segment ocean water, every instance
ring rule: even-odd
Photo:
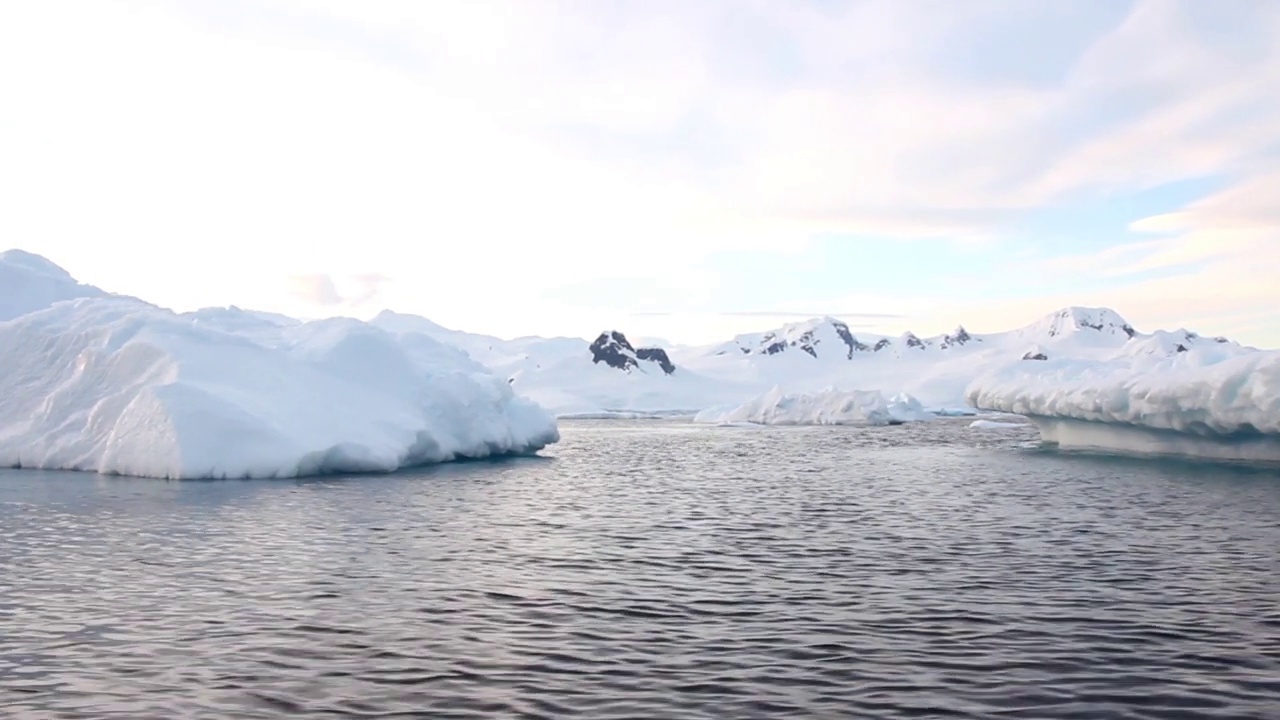
[[[1065,454],[1039,448],[1032,431],[978,432],[958,420],[887,428],[708,428],[672,422],[564,422],[562,443],[537,458],[461,464],[387,476],[278,481],[166,482],[75,474],[0,471],[0,718],[285,718],[1280,718],[1280,473],[1269,470]]]

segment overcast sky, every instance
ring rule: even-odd
[[[42,253],[84,281],[180,309],[231,304],[302,315],[370,315],[384,307],[425,315],[445,325],[484,333],[592,336],[605,327],[683,342],[708,341],[813,314],[834,314],[883,333],[1004,330],[1066,305],[1111,305],[1142,330],[1182,326],[1280,348],[1280,1],[1004,0],[778,0],[524,0],[42,0],[0,4],[0,244]]]

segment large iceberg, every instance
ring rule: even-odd
[[[1161,333],[1128,345],[1114,357],[1097,360],[1069,359],[1028,360],[1007,365],[977,378],[967,389],[968,402],[977,408],[1026,415],[1040,428],[1043,440],[1063,446],[1151,454],[1176,454],[1221,459],[1280,462],[1280,351],[1261,351],[1226,342],[1188,343],[1185,334]]]
[[[739,405],[710,408],[695,415],[694,422],[709,424],[727,424],[750,423],[769,425],[886,425],[924,419],[928,414],[916,399],[907,395],[899,395],[888,401],[879,391],[845,390],[830,388],[814,393],[786,393],[778,386],[770,391]]]
[[[455,459],[532,452],[560,439],[554,418],[458,350],[417,334],[394,335],[354,319],[333,319],[306,323],[229,308],[181,315],[129,297],[92,297],[59,302],[0,324],[0,466],[76,470],[164,478],[288,477],[341,472],[376,472]]]
[[[56,302],[87,297],[106,297],[107,293],[95,287],[79,283],[64,269],[43,257],[29,252],[15,249],[0,252],[0,322],[48,307]]]

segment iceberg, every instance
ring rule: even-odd
[[[228,308],[180,314],[126,296],[100,297],[63,300],[0,324],[0,467],[74,470],[172,479],[291,477],[332,473],[393,471],[404,467],[461,459],[533,452],[559,440],[555,419],[460,351],[418,334],[394,335],[363,322],[344,318],[305,322]],[[69,295],[75,288],[58,281]]]
[[[0,323],[48,307],[56,302],[87,297],[106,297],[107,293],[95,287],[79,283],[64,269],[41,256],[21,250],[14,249],[0,252]]]
[[[1159,333],[1131,344],[1109,360],[1053,359],[1012,363],[977,377],[966,390],[968,402],[976,408],[1025,415],[1039,428],[1043,440],[1063,447],[1144,454],[1180,455],[1219,460],[1280,462],[1280,351],[1262,351],[1222,341],[1187,345],[1180,334]]]
[[[749,423],[769,425],[888,425],[924,419],[929,415],[915,398],[903,393],[887,401],[879,391],[848,390],[828,388],[816,393],[787,394],[778,386],[769,391],[737,406],[724,406],[703,410],[694,416],[694,423],[726,425]]]

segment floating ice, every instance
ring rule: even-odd
[[[1259,351],[1220,341],[1188,343],[1177,333],[1163,333],[1126,345],[1122,352],[1107,360],[1065,359],[1014,363],[977,378],[966,391],[969,402],[977,408],[1027,415],[1040,429],[1044,440],[1069,447],[1200,456],[1218,459],[1280,460],[1280,351]]]
[[[356,320],[338,319],[304,323],[282,321],[234,309],[181,315],[129,298],[74,299],[0,324],[0,466],[81,470],[162,478],[285,477],[337,472],[391,471],[406,466],[499,454],[531,452],[559,440],[555,421],[537,405],[516,396],[509,386],[458,351],[419,335],[395,336]]]
[[[67,271],[41,256],[17,249],[0,252],[0,322],[48,307],[56,302],[87,297],[102,297],[108,294],[97,288],[77,282]]]
[[[721,425],[747,422],[768,425],[884,425],[923,419],[927,414],[916,399],[907,395],[900,395],[887,402],[879,391],[841,390],[829,388],[816,393],[786,394],[779,386],[740,405],[712,408],[699,412],[694,418],[694,422]]]

